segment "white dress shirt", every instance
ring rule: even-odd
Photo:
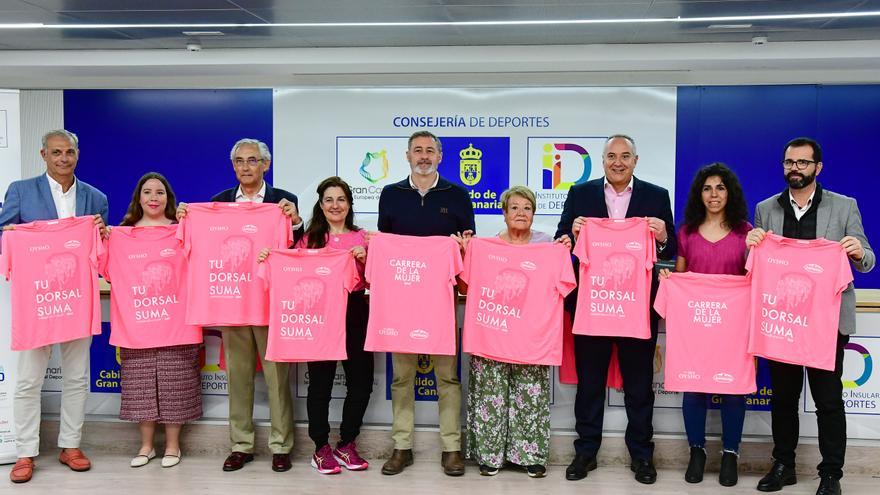
[[[68,190],[64,192],[61,184],[47,174],[47,178],[52,196],[56,209],[58,219],[62,219],[72,217],[76,215],[76,195],[77,183],[76,178]]]
[[[794,211],[795,216],[798,221],[803,217],[810,208],[815,194],[815,189],[802,209],[793,197],[789,190],[789,195],[790,201]]]

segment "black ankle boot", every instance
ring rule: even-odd
[[[699,447],[690,447],[690,460],[685,475],[685,480],[689,483],[700,483],[703,479],[706,460],[706,453],[704,449]]]
[[[736,453],[727,451],[723,451],[719,476],[719,482],[722,486],[729,487],[735,486],[738,481],[738,472],[737,463],[738,457]]]

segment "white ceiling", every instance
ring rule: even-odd
[[[0,22],[59,24],[204,24],[217,23],[238,24],[427,21],[431,22],[548,20],[571,19],[629,19],[811,13],[816,12],[859,12],[880,10],[880,0],[798,0],[776,1],[742,0],[499,0],[105,0],[1,0]],[[880,40],[880,17],[752,21],[752,27],[735,29],[709,29],[710,22],[680,23],[540,26],[324,27],[223,27],[224,36],[200,39],[205,49],[230,48],[290,48],[323,47],[545,45],[676,43],[710,43],[747,41],[756,35],[767,36],[771,42],[799,41]],[[0,30],[0,50],[182,49],[188,39],[181,28],[124,29],[58,29]]]
[[[719,0],[290,0],[0,0],[0,24],[41,23],[48,25],[93,24],[257,24],[222,28],[223,37],[191,37],[181,32],[197,28],[33,29],[0,29],[0,87],[18,88],[265,87],[292,86],[470,86],[742,84],[880,82],[880,16],[840,18],[750,21],[750,28],[722,29],[708,27],[711,22],[493,26],[263,27],[258,24],[278,23],[527,21],[532,20],[687,18],[702,17],[880,11],[880,0],[787,0],[781,1]],[[203,51],[191,54],[183,48],[191,41],[200,41]],[[753,47],[753,36],[767,36],[769,44]]]

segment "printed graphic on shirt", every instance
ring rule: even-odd
[[[220,259],[208,259],[210,269],[209,280],[209,296],[213,298],[231,298],[240,299],[242,295],[240,284],[252,282],[252,274],[248,269],[252,266],[251,259],[253,251],[253,243],[249,237],[235,235],[227,238],[222,242],[220,250]]]
[[[315,327],[324,325],[324,313],[326,286],[324,281],[316,277],[309,277],[301,280],[295,284],[279,302],[281,308],[280,315],[281,321],[280,338],[284,340],[313,340]],[[329,274],[329,268],[322,267],[325,271]]]
[[[142,285],[135,285],[130,287],[135,321],[139,323],[144,323],[170,320],[169,306],[178,304],[177,288],[172,285],[174,277],[174,266],[168,261],[155,261],[147,264],[144,268],[141,275]]]
[[[761,319],[760,329],[762,334],[769,338],[794,342],[795,335],[808,328],[809,324],[809,318],[808,314],[812,309],[813,280],[804,274],[792,272],[783,275],[777,283],[773,294],[761,293]]]
[[[71,304],[72,300],[81,299],[83,295],[80,287],[71,287],[72,283],[79,279],[77,257],[70,253],[61,253],[50,256],[47,260],[44,267],[45,280],[34,280],[35,289],[36,317],[41,320],[73,315],[73,310]]]

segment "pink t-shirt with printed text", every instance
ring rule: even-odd
[[[353,256],[348,251],[330,248],[273,250],[265,262],[260,264],[258,274],[270,292],[270,317],[268,341],[265,358],[271,361],[294,362],[337,360],[347,360],[346,345],[346,314],[348,295],[359,283],[360,279]]]
[[[420,237],[378,233],[371,236],[365,274],[370,287],[370,312],[365,347],[367,351],[447,355],[456,355],[456,331],[454,290],[455,278],[463,269],[458,242],[449,237],[437,236]]]
[[[202,327],[185,324],[185,316],[187,305],[186,282],[187,261],[176,235],[178,225],[135,227],[113,227],[106,243],[107,251],[102,261],[102,275],[111,285],[111,326],[110,345],[138,349],[202,343]]]
[[[854,278],[844,248],[838,243],[824,239],[806,240],[792,239],[769,233],[760,244],[751,249],[746,264],[752,282],[749,351],[756,355],[776,361],[833,371],[835,364],[841,294]]]
[[[611,336],[647,339],[651,336],[649,306],[652,268],[656,260],[655,241],[645,218],[638,217],[622,219],[588,218],[580,231],[573,253],[580,260],[577,308],[572,330],[574,334],[597,336]]]
[[[211,203],[191,203],[179,226],[177,236],[183,243],[183,249],[188,258],[188,304],[186,318],[188,324],[207,326],[225,326],[268,325],[269,319],[268,291],[257,275],[257,255],[262,248],[279,249],[288,248],[292,242],[290,221],[276,204],[215,202]]]
[[[4,232],[0,254],[0,271],[11,284],[11,350],[24,351],[101,334],[101,316],[98,277],[98,264],[104,250],[99,231],[92,215],[14,225],[14,229]]]
[[[465,257],[461,279],[468,284],[468,294],[462,336],[462,351],[499,361],[520,364],[560,365],[562,361],[563,302],[565,296],[575,288],[576,284],[569,251],[564,245],[550,242],[516,245],[494,238],[471,238]]]
[[[362,247],[368,252],[368,248],[366,239],[367,231],[363,229],[355,231],[351,231],[339,234],[328,234],[327,237],[325,247],[346,251],[350,252],[353,247]],[[352,288],[352,292],[364,290],[367,287],[364,275],[365,263],[355,260],[359,276],[359,281],[356,287]],[[307,234],[297,242],[295,247],[300,248],[307,248],[309,238]]]
[[[748,352],[749,317],[751,296],[749,279],[744,276],[686,272],[671,274],[669,278],[661,280],[653,308],[666,320],[666,355],[664,389],[669,391],[729,394],[748,394],[756,391],[756,374],[754,357]]]

